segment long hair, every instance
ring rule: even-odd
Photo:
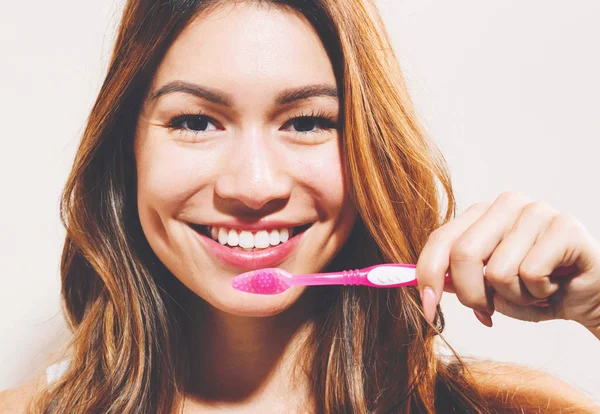
[[[34,402],[35,413],[172,413],[180,409],[190,373],[186,370],[189,354],[184,333],[189,317],[176,299],[190,293],[159,261],[144,237],[137,213],[135,163],[132,147],[136,120],[152,78],[168,47],[191,19],[223,2],[214,0],[129,0],[126,4],[107,75],[92,110],[63,193],[60,215],[67,232],[61,263],[63,309],[73,337],[65,348],[70,354],[70,366],[63,376],[40,392]],[[402,72],[372,0],[247,0],[256,3],[300,11],[318,33],[333,65],[341,100],[340,143],[347,187],[359,216],[348,241],[330,265],[331,270],[386,262],[415,263],[431,231],[455,216],[455,201],[444,159],[419,126],[403,81]],[[320,287],[320,316],[308,347],[315,411],[326,413],[492,412],[464,363],[456,356],[451,364],[440,360],[433,342],[445,325],[440,308],[432,325],[424,319],[417,288],[373,289],[354,287]]]

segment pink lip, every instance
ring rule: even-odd
[[[237,250],[224,246],[192,228],[194,232],[199,238],[199,240],[206,249],[219,260],[232,267],[246,271],[277,266],[288,257],[299,243],[306,231],[292,237],[286,242],[260,251],[252,252]]]

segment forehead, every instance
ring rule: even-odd
[[[331,63],[318,35],[302,14],[288,8],[243,3],[225,5],[195,18],[176,39],[167,52],[157,72],[155,85],[175,80],[182,80],[212,85],[235,93],[236,86],[244,88],[246,94],[252,86],[258,94],[276,88],[309,83],[330,83],[335,85],[335,79]]]

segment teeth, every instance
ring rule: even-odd
[[[255,233],[245,230],[240,231],[233,229],[229,229],[221,227],[209,226],[208,230],[212,239],[217,241],[221,244],[233,247],[238,246],[243,249],[262,249],[288,241],[290,236],[291,230],[287,228],[268,230],[260,230]]]
[[[270,245],[274,246],[279,244],[280,242],[280,232],[277,230],[272,230],[269,235],[269,239]]]
[[[254,247],[259,248],[265,248],[269,246],[269,234],[266,230],[262,230],[257,232],[254,238]]]
[[[223,245],[227,243],[228,239],[227,230],[224,228],[219,228],[218,233],[218,239],[219,243]]]
[[[247,248],[249,249],[254,247],[255,242],[254,237],[250,231],[241,231],[239,235],[239,246],[243,248]]]
[[[283,243],[287,241],[288,241],[289,237],[289,233],[287,227],[286,229],[282,229],[280,232],[280,242]]]
[[[231,228],[228,234],[227,244],[233,247],[238,246],[239,242],[239,239],[237,231]]]

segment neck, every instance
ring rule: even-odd
[[[303,369],[293,369],[302,365],[300,360],[304,351],[304,343],[314,326],[309,295],[306,291],[297,302],[281,313],[266,317],[249,317],[232,315],[221,311],[202,301],[196,308],[199,323],[194,337],[199,350],[193,357],[191,381],[188,393],[192,395],[196,403],[210,406],[228,404],[250,404],[256,401],[266,404],[278,404],[272,399],[285,400],[308,398],[308,381],[303,376]]]

